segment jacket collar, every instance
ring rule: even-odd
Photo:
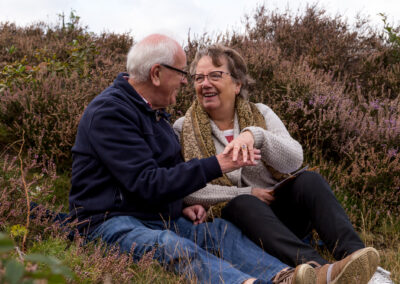
[[[149,113],[152,117],[153,115],[158,122],[161,118],[163,118],[169,122],[170,120],[171,115],[164,109],[153,110],[150,106],[128,81],[129,77],[129,73],[120,73],[114,81],[114,85],[118,88],[120,88],[124,90],[138,107],[142,109],[143,111]]]

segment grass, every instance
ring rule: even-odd
[[[120,255],[115,248],[109,248],[107,251],[102,244],[90,244],[83,246],[81,238],[74,242],[70,242],[60,237],[51,237],[40,242],[35,242],[29,250],[28,253],[39,253],[47,255],[55,256],[74,271],[75,275],[74,283],[170,283],[182,283],[184,279],[174,274],[166,271],[156,262],[150,258],[145,256],[140,263],[133,263],[129,257],[125,255]]]
[[[190,63],[198,47],[216,41],[235,48],[244,56],[249,68],[249,73],[257,82],[250,88],[251,100],[269,105],[284,122],[292,136],[304,146],[306,164],[318,167],[321,174],[327,179],[356,229],[365,243],[378,249],[381,255],[381,266],[391,272],[394,283],[400,283],[400,79],[400,27],[391,26],[383,16],[385,30],[377,31],[368,26],[368,21],[361,20],[353,29],[339,16],[332,18],[316,6],[307,7],[302,15],[286,13],[281,15],[268,11],[262,6],[244,21],[246,33],[221,34],[216,40],[204,36],[188,39],[185,48]],[[25,228],[27,213],[24,176],[29,199],[55,211],[67,211],[71,171],[71,151],[80,117],[87,103],[110,84],[118,73],[124,70],[126,55],[134,39],[126,34],[92,34],[79,24],[79,17],[71,13],[69,20],[64,18],[58,24],[38,23],[22,29],[11,23],[0,23],[0,47],[0,71],[0,231],[6,232],[23,252],[55,256],[74,272],[76,278],[63,281],[74,283],[181,283],[186,281],[181,277],[166,271],[147,254],[140,263],[132,263],[129,258],[112,249],[106,252],[101,244],[83,246],[80,237],[73,242],[67,239],[64,232],[47,219],[45,209],[35,210],[36,218],[31,220],[29,228]],[[184,114],[192,101],[193,89],[188,85],[181,92],[174,107],[169,108],[173,121]],[[13,259],[21,259],[16,250],[1,254],[0,279],[4,273],[4,262]],[[47,271],[49,266],[29,263],[25,268],[32,271]],[[22,171],[18,155],[21,149]],[[27,241],[22,240],[27,231]]]

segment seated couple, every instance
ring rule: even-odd
[[[377,268],[380,257],[374,248],[365,248],[325,181],[317,174],[309,172],[303,173],[275,195],[267,190],[277,182],[276,174],[292,172],[302,164],[302,148],[288,133],[280,119],[266,105],[249,103],[245,98],[249,79],[246,66],[241,56],[233,50],[222,46],[213,46],[199,51],[191,67],[197,99],[184,117],[178,120],[172,129],[164,109],[175,102],[180,87],[187,84],[186,55],[182,48],[175,40],[163,35],[153,34],[134,45],[127,55],[127,73],[119,74],[113,84],[96,97],[87,107],[81,119],[73,149],[72,184],[69,198],[71,215],[78,219],[79,229],[89,240],[101,239],[108,244],[118,244],[122,252],[131,253],[134,260],[138,260],[146,253],[152,251],[157,261],[188,279],[202,283],[288,283],[296,284],[321,283],[367,283]],[[338,261],[330,264],[309,246],[301,242],[301,238],[309,233],[314,227]],[[207,223],[205,207],[222,201],[230,201],[222,211],[224,219],[217,218]],[[174,130],[179,133],[182,149]]]

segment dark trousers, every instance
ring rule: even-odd
[[[294,267],[299,264],[309,261],[315,261],[322,265],[328,262],[311,246],[301,240],[308,235],[314,227],[319,236],[334,257],[339,260],[357,250],[365,247],[363,243],[355,231],[344,210],[335,197],[329,185],[320,175],[314,172],[304,172],[275,194],[276,199],[270,206],[263,202],[253,195],[241,195],[230,201],[222,211],[222,217],[237,225],[250,239],[262,247],[265,251],[279,259],[283,262]]]

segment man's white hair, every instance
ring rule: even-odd
[[[157,34],[149,36],[132,46],[127,56],[127,71],[132,78],[137,82],[144,82],[148,80],[151,67],[155,64],[163,64],[174,65],[175,57],[178,52],[179,45],[175,40],[166,36]]]

